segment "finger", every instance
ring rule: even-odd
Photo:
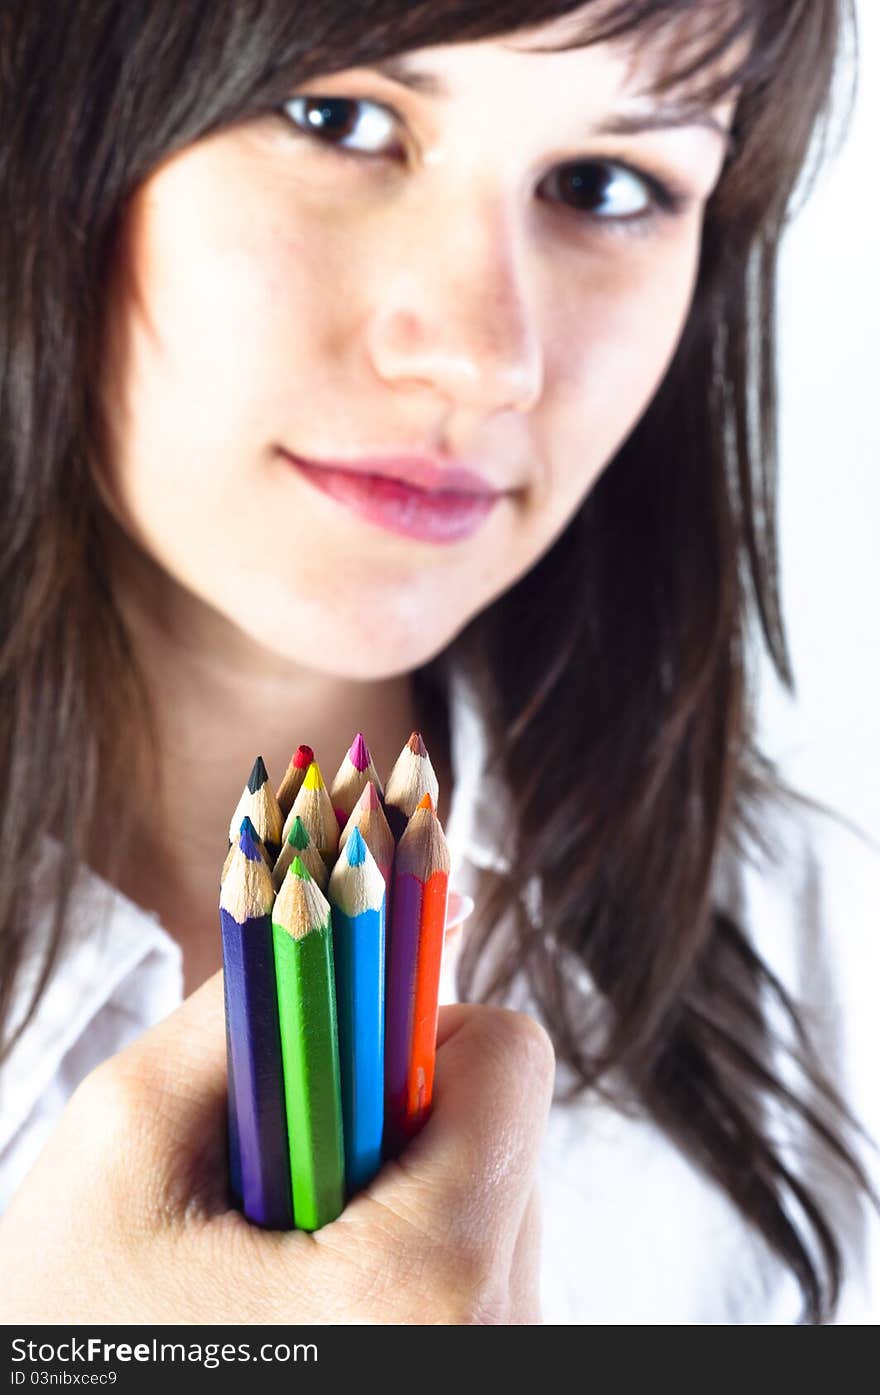
[[[532,1018],[500,1008],[459,1004],[441,1009],[432,1115],[424,1128],[399,1157],[399,1168],[382,1172],[369,1194],[430,1233],[466,1246],[478,1241],[484,1250],[497,1242],[510,1260],[534,1180],[552,1094],[555,1057],[548,1036]]]
[[[475,902],[471,896],[450,890],[448,900],[445,927],[447,935],[453,930],[461,926],[474,910]]]
[[[510,1288],[512,1320],[524,1324],[537,1324],[541,1323],[540,1283],[541,1223],[539,1190],[536,1184],[532,1189],[524,1212],[511,1263]]]

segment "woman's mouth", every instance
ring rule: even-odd
[[[282,454],[314,487],[347,507],[367,521],[394,533],[429,542],[451,543],[473,536],[508,492],[494,487],[480,476],[461,467],[443,465],[424,457],[374,458],[340,462],[318,462],[299,457],[285,450]]]

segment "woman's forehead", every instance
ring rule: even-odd
[[[680,100],[717,100],[737,89],[751,49],[752,28],[747,0],[712,0],[696,5],[678,0],[593,0],[563,14],[476,40],[447,40],[410,48],[388,58],[367,64],[405,81],[408,85],[428,94],[444,91],[443,76],[430,72],[430,64],[451,60],[461,66],[462,50],[492,48],[520,55],[556,55],[567,58],[560,68],[560,79],[576,78],[579,70],[596,72],[597,53],[584,65],[578,63],[578,52],[603,48],[626,73],[625,82],[633,95],[646,96],[673,92]]]

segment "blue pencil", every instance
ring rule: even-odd
[[[380,1170],[384,1114],[385,882],[357,826],[350,835],[333,870],[327,891],[332,913],[346,1180],[349,1195],[365,1186]]]
[[[271,874],[248,827],[240,835],[221,888],[220,907],[227,1034],[231,1188],[240,1195],[244,1214],[255,1223],[274,1229],[290,1229],[293,1225],[288,1150],[271,922],[275,895]]]

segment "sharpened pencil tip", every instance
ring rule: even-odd
[[[426,792],[420,801],[417,807],[430,809],[433,813],[434,809],[434,805],[430,793]]]
[[[242,853],[251,861],[260,862],[262,858],[259,848],[258,836],[249,820],[247,820],[250,827],[246,830],[243,823],[238,845]]]
[[[318,765],[316,761],[312,761],[308,768],[304,781],[304,787],[310,791],[319,790],[324,788],[324,782]]]
[[[268,777],[265,765],[262,756],[258,755],[255,761],[248,779],[247,786],[248,790],[251,794],[255,794],[267,781]]]
[[[308,846],[310,841],[308,832],[300,816],[297,816],[293,821],[287,840],[289,845],[300,850],[305,850]]]
[[[372,811],[380,807],[380,803],[378,793],[372,780],[368,780],[360,797],[358,803],[358,807],[361,812],[367,812]]]
[[[359,828],[355,825],[347,841],[345,851],[348,865],[353,867],[363,864],[366,858],[366,845]]]
[[[299,856],[295,856],[290,866],[289,873],[305,881],[311,881],[312,877],[308,870],[304,865]]]
[[[415,730],[411,735],[407,744],[410,750],[415,754],[421,757],[427,757],[427,749],[420,733]]]
[[[354,767],[361,773],[368,767],[370,760],[370,753],[363,735],[359,731],[354,739],[348,753],[349,759]]]
[[[314,751],[309,745],[300,745],[297,750],[292,759],[292,763],[296,769],[306,769],[311,765],[314,760]]]

